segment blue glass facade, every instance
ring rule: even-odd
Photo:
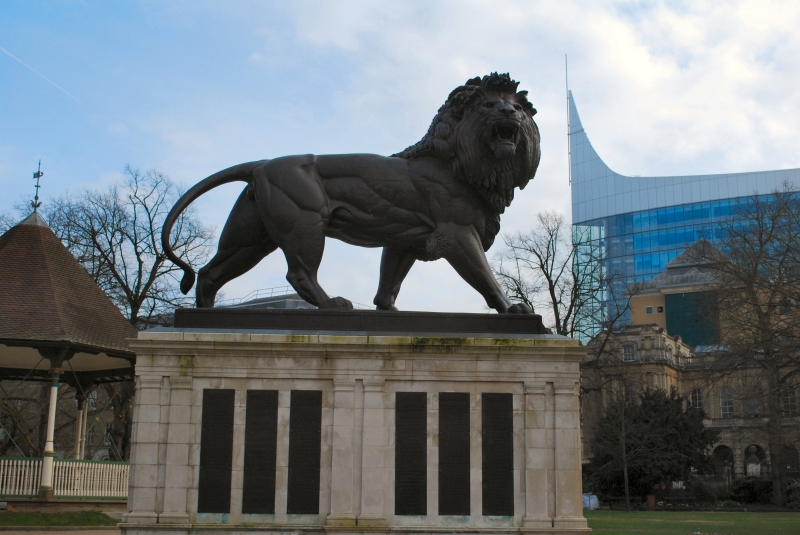
[[[596,308],[598,312],[622,302],[623,290],[633,282],[647,280],[662,272],[668,262],[702,237],[714,242],[720,225],[731,218],[739,202],[745,202],[755,194],[766,195],[780,188],[786,182],[800,186],[800,169],[747,173],[661,177],[628,177],[612,171],[599,157],[591,144],[579,118],[573,97],[569,92],[572,212],[573,232],[582,245],[579,257],[586,263],[596,262],[604,278],[610,278],[612,282],[608,292],[603,293]],[[602,314],[592,316],[598,321]]]
[[[688,204],[617,215],[578,224],[578,227],[596,226],[604,228],[605,247],[605,256],[608,260],[607,268],[623,275],[631,281],[647,280],[664,270],[667,263],[703,236],[713,241],[716,228],[723,222],[729,220],[738,199],[727,199],[700,203]]]

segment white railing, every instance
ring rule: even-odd
[[[64,459],[54,459],[53,487],[56,498],[89,499],[127,499],[128,487],[129,464],[125,462],[116,462]],[[0,496],[34,497],[39,493],[42,460],[37,458],[0,458]]]
[[[85,498],[127,499],[128,485],[129,463],[123,462],[93,461],[58,459],[54,461],[54,489],[56,497]]]
[[[250,300],[281,296],[290,295],[294,295],[294,289],[290,286],[285,286],[274,287],[254,290],[245,296],[240,298],[235,298],[222,300],[214,305],[222,307],[241,304]]]
[[[0,458],[0,496],[7,496],[30,497],[37,496],[41,481],[41,469],[42,459],[38,458]]]

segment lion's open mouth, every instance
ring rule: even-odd
[[[517,135],[520,129],[519,125],[513,122],[498,123],[493,126],[492,149],[497,158],[502,159],[513,157],[516,150]]]
[[[515,141],[516,135],[519,129],[518,125],[511,123],[505,124],[499,124],[494,127],[494,131],[495,137],[499,142],[509,142],[514,143]]]

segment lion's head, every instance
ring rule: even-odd
[[[533,119],[536,111],[527,99],[527,91],[517,92],[518,83],[505,74],[493,73],[482,78],[474,78],[452,91],[444,105],[440,108],[425,136],[417,143],[394,156],[410,159],[429,156],[451,162],[456,175],[476,189],[493,213],[499,215],[509,206],[514,196],[514,188],[523,189],[534,176],[540,159],[540,138],[538,129]],[[496,223],[499,230],[499,216]]]

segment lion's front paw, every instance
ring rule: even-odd
[[[337,296],[320,303],[319,307],[320,309],[327,308],[339,308],[349,310],[353,310],[353,306],[352,302],[342,297]]]
[[[533,310],[525,304],[521,303],[517,303],[512,305],[507,309],[505,313],[510,314],[532,314]]]

